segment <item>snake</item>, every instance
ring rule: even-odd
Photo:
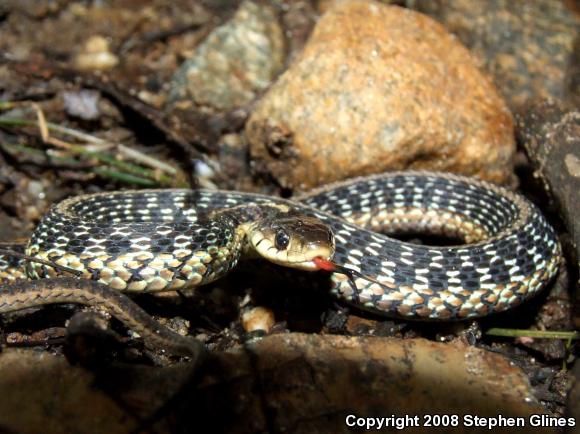
[[[175,347],[171,334],[164,335],[130,299],[122,294],[192,289],[225,276],[241,259],[263,258],[279,266],[324,274],[329,290],[336,298],[362,309],[392,317],[413,320],[457,320],[474,319],[511,309],[537,294],[557,274],[562,252],[555,232],[536,205],[518,193],[484,181],[460,175],[407,170],[357,178],[314,189],[291,200],[254,193],[199,189],[159,189],[106,192],[71,197],[55,205],[42,219],[25,246],[25,254],[42,262],[27,261],[19,268],[12,259],[0,258],[0,266],[10,270],[9,275],[35,280],[33,288],[19,283],[0,293],[0,314],[52,302],[104,303],[125,323],[168,347]],[[447,246],[405,242],[399,237],[427,234],[458,241]],[[81,279],[63,276],[62,268],[75,270]],[[60,279],[60,285],[43,283],[46,278]],[[98,288],[81,281],[99,282]]]

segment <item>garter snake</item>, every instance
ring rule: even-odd
[[[424,172],[396,172],[351,180],[318,189],[291,201],[257,194],[225,191],[195,190],[149,190],[100,193],[69,198],[54,206],[39,224],[26,247],[26,254],[78,271],[86,278],[98,281],[118,291],[131,292],[159,291],[192,288],[216,280],[231,270],[245,254],[262,256],[275,263],[305,270],[317,270],[331,264],[354,273],[330,272],[331,292],[340,299],[362,308],[392,316],[412,319],[453,320],[480,317],[514,307],[534,295],[556,274],[560,259],[560,247],[554,231],[533,203],[517,194],[500,187],[462,176]],[[398,240],[384,234],[427,233],[463,239],[466,244],[449,246],[416,245]],[[50,301],[50,288],[42,288],[28,300],[24,289],[16,297],[0,293],[0,313]],[[62,273],[49,266],[29,261],[25,273],[32,279],[54,277]],[[74,301],[75,291],[68,291],[67,300]],[[124,315],[132,316],[130,307]]]

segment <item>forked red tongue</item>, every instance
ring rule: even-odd
[[[334,263],[329,260],[325,259],[321,257],[315,257],[313,260],[314,264],[319,268],[317,269],[328,271],[335,271],[336,267]]]
[[[330,272],[341,273],[347,276],[350,284],[354,291],[358,291],[354,278],[355,276],[376,284],[390,291],[391,289],[372,277],[367,276],[356,270],[348,268],[321,257],[316,257],[312,259],[314,263],[319,270],[329,271]]]

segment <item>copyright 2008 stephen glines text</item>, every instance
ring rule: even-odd
[[[461,427],[486,427],[491,430],[496,428],[511,427],[576,427],[576,422],[575,418],[569,417],[558,417],[541,414],[535,414],[528,417],[515,417],[499,415],[491,416],[479,416],[470,414],[462,415],[452,414],[414,415],[393,415],[386,417],[362,417],[351,414],[345,418],[345,422],[348,427],[354,427],[372,430],[379,430],[385,428],[393,428],[401,430],[408,428],[419,427],[438,428]]]

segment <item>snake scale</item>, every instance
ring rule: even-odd
[[[98,281],[116,290],[127,292],[159,291],[192,288],[216,280],[231,270],[244,255],[265,257],[275,263],[306,270],[325,268],[320,264],[329,263],[353,272],[329,272],[331,292],[338,298],[361,308],[400,318],[434,320],[453,320],[482,317],[514,307],[537,293],[557,272],[560,259],[560,247],[555,233],[535,205],[516,193],[488,183],[457,175],[422,172],[394,172],[351,180],[318,189],[291,201],[257,194],[225,191],[195,190],[150,190],[111,192],[73,197],[55,205],[39,224],[26,247],[27,255],[80,271],[85,278]],[[0,313],[44,303],[64,301],[49,295],[55,289],[38,282],[35,290],[17,289],[0,294]],[[391,238],[389,234],[432,234],[464,240],[465,244],[448,246],[417,245]],[[57,276],[63,273],[45,264],[27,262],[25,274],[34,279]],[[85,300],[90,289],[69,279],[66,301],[75,301],[75,294],[84,294]],[[135,307],[117,300],[114,308],[131,318]]]

